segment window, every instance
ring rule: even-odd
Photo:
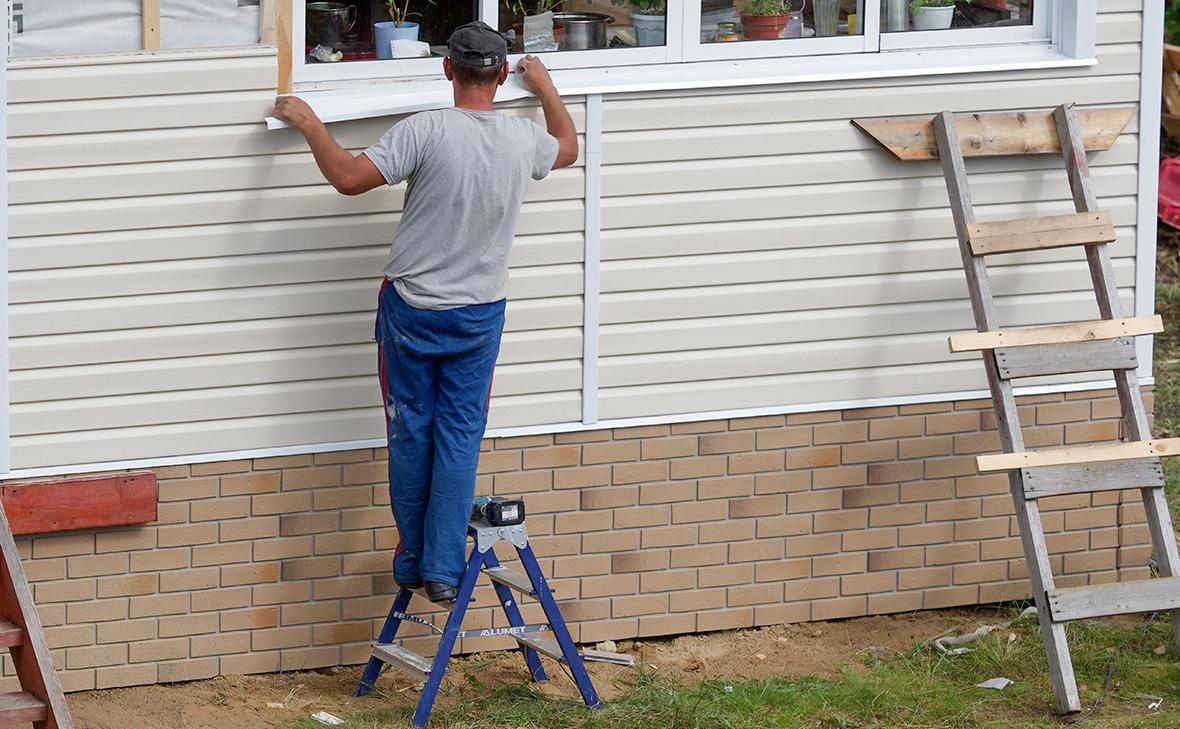
[[[448,36],[456,26],[474,19],[485,21],[508,36],[515,52],[545,53],[547,65],[556,70],[632,68],[616,78],[634,79],[640,66],[669,77],[671,64],[862,54],[972,46],[980,47],[976,53],[947,58],[956,70],[972,64],[1004,65],[1007,56],[1029,64],[1093,57],[1094,0],[344,0],[326,2],[295,0],[292,34],[293,42],[292,75],[298,89],[319,88],[337,82],[439,77]],[[774,75],[781,76],[798,68],[814,74],[819,63],[807,65],[776,65]],[[833,73],[854,74],[846,61]],[[710,66],[711,79],[725,70]],[[391,15],[402,23],[390,27]]]
[[[271,0],[10,0],[11,27],[9,57],[16,58],[73,55],[251,45],[259,44],[263,27],[261,4],[271,5]]]

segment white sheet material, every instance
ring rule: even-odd
[[[138,51],[142,49],[141,0],[22,0],[13,6],[14,34],[12,40],[13,57],[28,57]],[[259,6],[257,0],[161,0],[161,45],[164,50],[218,46],[252,45],[259,42]]]

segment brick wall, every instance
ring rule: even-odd
[[[1000,449],[988,400],[498,439],[484,443],[479,493],[525,494],[533,543],[580,642],[685,633],[993,602],[1026,597],[1029,591],[1005,475],[975,476],[972,454]],[[67,691],[362,663],[391,601],[390,556],[396,540],[389,511],[383,451],[359,451],[159,468],[160,521],[147,527],[20,539],[25,564]],[[1145,576],[1150,549],[1137,492],[1073,496],[1041,500],[1053,567],[1062,586]],[[1111,391],[1023,398],[1021,412],[1030,448],[1114,439],[1118,432],[1118,405]],[[504,624],[486,586],[469,614],[469,627]],[[500,639],[462,645],[464,651],[506,646]],[[407,626],[406,633],[428,642],[423,626]]]

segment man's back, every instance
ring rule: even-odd
[[[507,296],[507,260],[529,179],[543,179],[552,168],[559,149],[555,139],[533,122],[490,111],[455,108],[418,114],[397,124],[365,153],[391,186],[409,179],[405,208],[384,273],[407,303],[421,309],[445,309],[497,301]]]

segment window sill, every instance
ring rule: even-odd
[[[1093,58],[1072,58],[1044,45],[1012,45],[804,57],[755,59],[553,71],[552,75],[563,96],[569,96],[793,84],[849,80],[931,76],[1093,66],[1097,61]],[[401,114],[449,107],[452,103],[450,82],[436,78],[297,92],[326,123]],[[511,78],[495,99],[499,103],[521,99],[530,95]],[[285,128],[286,124],[270,116],[266,120],[269,129]]]

